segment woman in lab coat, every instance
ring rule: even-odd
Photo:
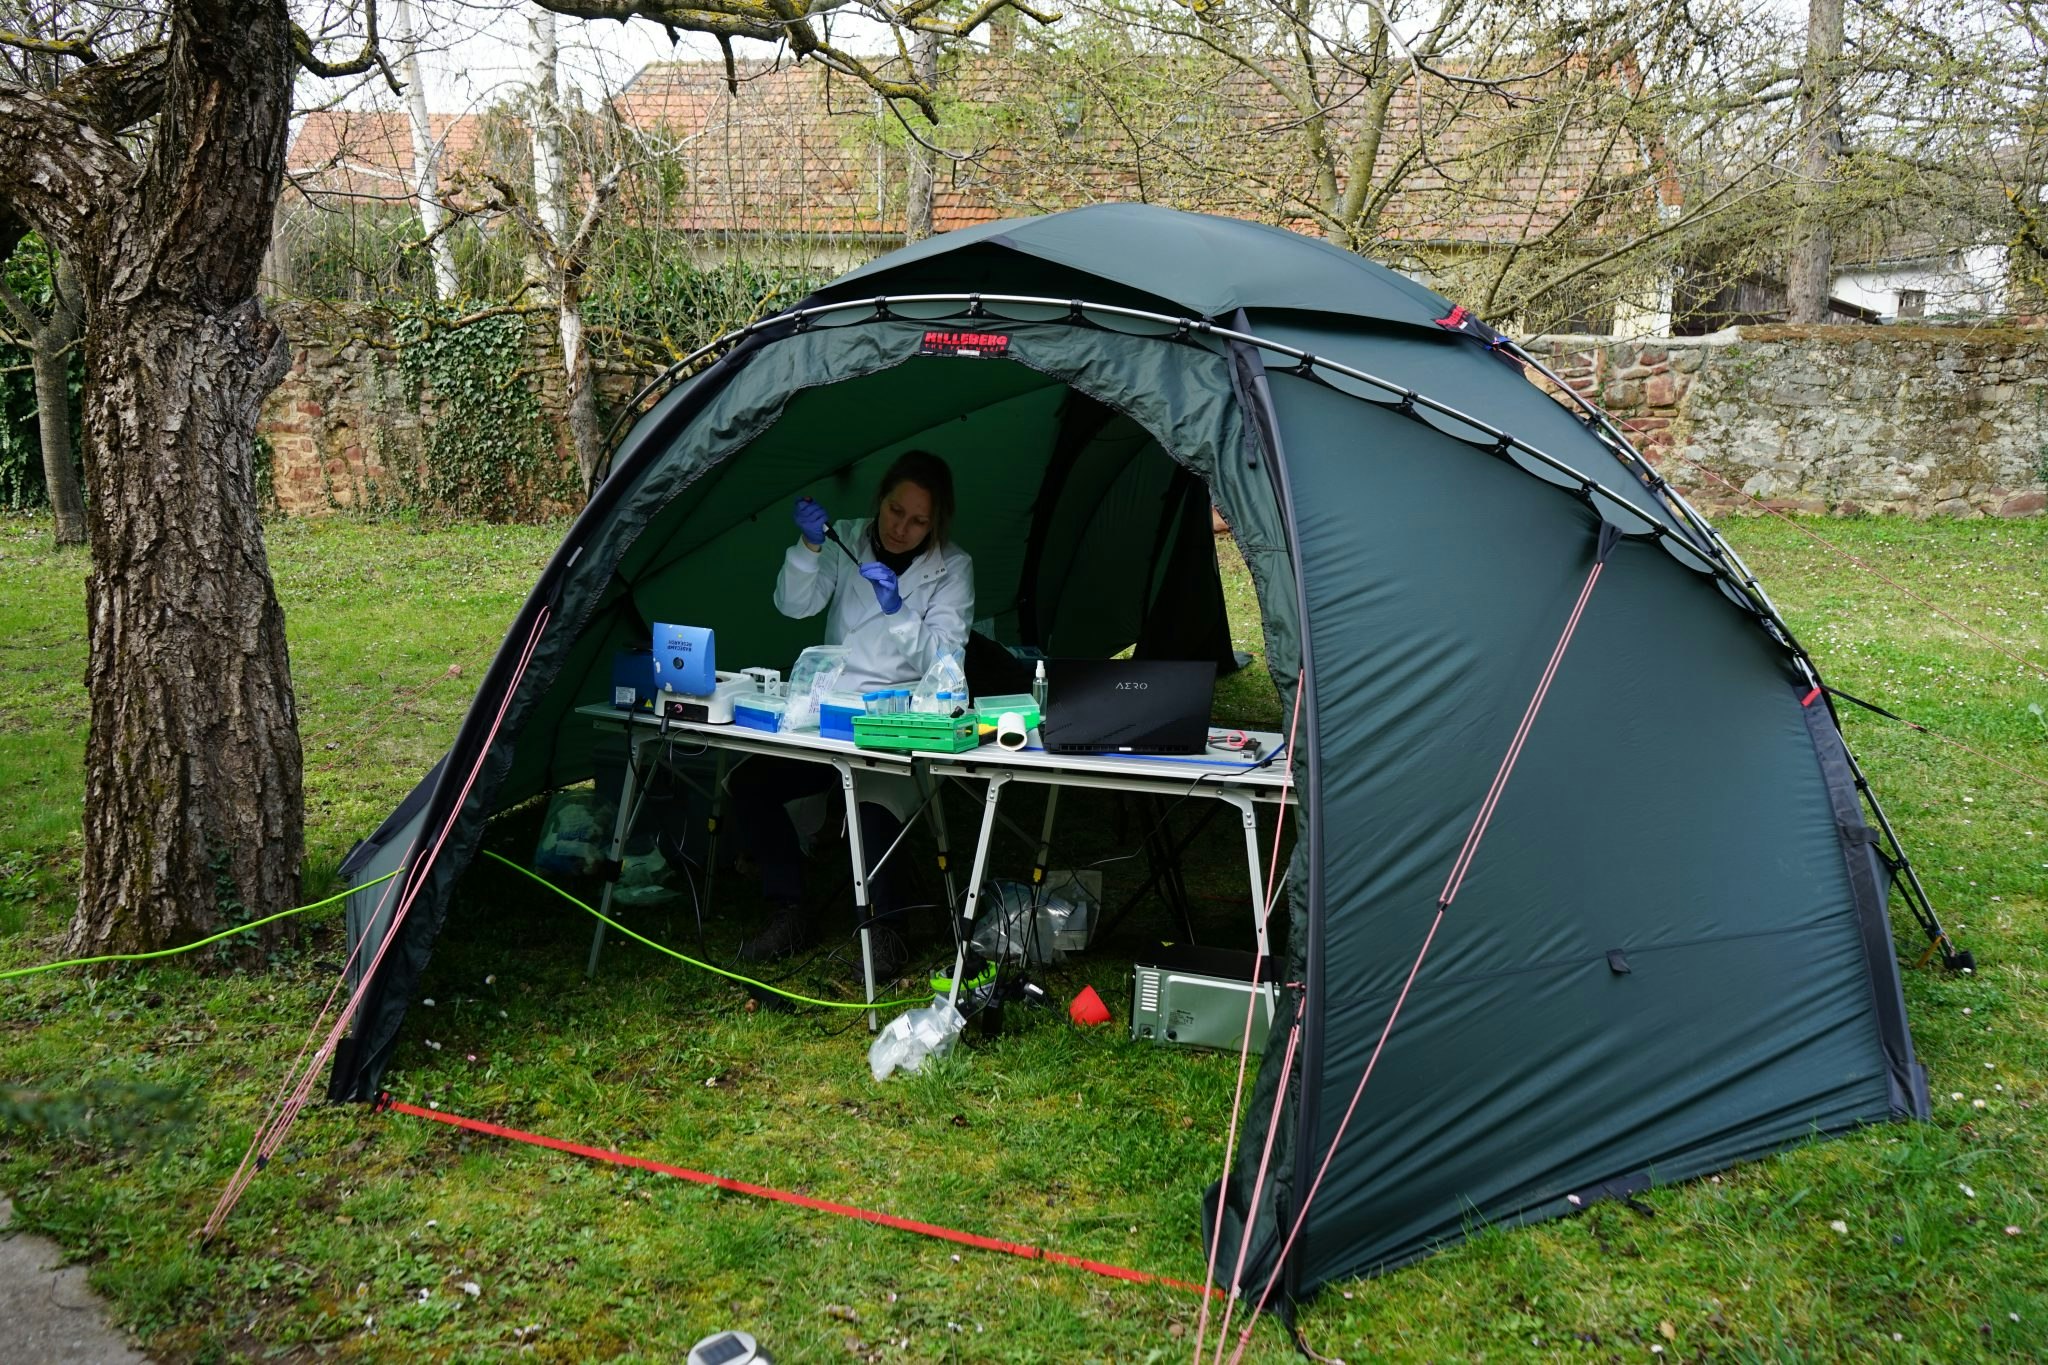
[[[797,619],[827,612],[823,643],[848,647],[840,687],[857,692],[914,685],[940,653],[963,653],[973,614],[972,559],[949,538],[956,505],[951,470],[940,457],[911,450],[894,461],[878,484],[873,516],[831,523],[823,506],[801,497],[792,511],[800,539],[786,551],[773,596],[778,611]],[[801,905],[801,850],[786,804],[800,797],[837,790],[837,773],[826,765],[757,756],[741,766],[729,781],[744,845],[773,910],[769,925],[739,950],[748,962],[788,956],[815,941],[819,930]],[[876,800],[859,802],[863,845],[870,864],[889,848],[903,828],[897,814]],[[894,932],[873,935],[878,978],[896,975],[905,952]],[[878,921],[900,909],[886,868],[869,882],[869,897]],[[825,551],[828,525],[853,554]]]

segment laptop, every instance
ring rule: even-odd
[[[1040,733],[1046,751],[1058,753],[1202,754],[1206,752],[1216,671],[1214,661],[1057,659],[1047,662],[1048,693]]]

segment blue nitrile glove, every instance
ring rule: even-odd
[[[806,543],[814,547],[822,546],[826,539],[829,522],[826,509],[809,497],[801,497],[796,501],[793,511],[793,519],[799,528]]]
[[[860,575],[872,583],[879,604],[885,614],[894,614],[902,608],[903,603],[896,576],[892,570],[878,562],[870,561],[860,565]]]

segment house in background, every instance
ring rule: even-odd
[[[1831,290],[1835,298],[1868,311],[1882,322],[1979,319],[2008,312],[2009,251],[2002,245],[1981,245],[1955,248],[1923,240],[1915,251],[1910,244],[1900,244],[1882,257],[1837,264]]]
[[[904,123],[864,85],[812,63],[739,62],[731,85],[720,61],[651,64],[610,101],[610,110],[660,164],[658,193],[642,193],[629,207],[631,222],[700,265],[738,254],[831,275],[903,243],[913,143]],[[1156,104],[1137,117],[1083,84],[1058,88],[1010,55],[962,49],[945,68],[946,124],[914,131],[941,143],[931,182],[930,216],[936,232],[1093,202],[1128,199],[1272,222],[1320,236],[1314,169],[1300,149],[1298,113],[1262,83],[1228,75],[1202,96]],[[1479,302],[1510,270],[1535,271],[1680,212],[1676,177],[1644,172],[1656,157],[1609,131],[1538,119],[1531,99],[1509,110],[1447,82],[1398,89],[1378,149],[1375,180],[1399,185],[1374,212],[1364,250],[1453,296]],[[336,109],[309,113],[295,132],[267,281],[275,292],[371,298],[391,286],[363,273],[383,248],[408,239],[413,151],[404,115]],[[491,170],[516,183],[527,179],[524,129],[507,113],[434,118],[453,203]],[[1669,316],[1668,286],[1649,277],[1619,291],[1609,281],[1520,324],[1600,330],[1660,331]],[[1369,102],[1354,93],[1331,101],[1340,138],[1358,131],[1341,123]]]
[[[1954,190],[1957,202],[1936,203],[1923,196],[1907,196],[1866,211],[1834,234],[1828,320],[1839,323],[1970,322],[2004,315],[2011,309],[2011,251],[1999,241],[2010,226],[1999,219],[2004,195],[1986,190],[1994,181],[1963,182]],[[1785,287],[1768,256],[1763,265],[1724,282],[1707,269],[1689,271],[1680,288],[1675,331],[1679,334],[1702,334],[1735,325],[1784,322],[1787,313]]]

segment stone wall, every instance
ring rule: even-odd
[[[1706,337],[1641,340],[1564,336],[1537,339],[1528,347],[1573,388],[1605,407],[1696,506],[1708,512],[1764,506],[1795,511],[2010,516],[2040,514],[2048,503],[2048,331],[1920,326],[1743,328]],[[389,339],[371,311],[294,305],[277,310],[295,349],[290,373],[268,401],[261,430],[271,443],[276,501],[293,516],[370,505],[394,493],[403,461],[415,459],[423,413],[405,394]],[[550,322],[537,318],[530,332],[531,366],[563,460],[570,460],[567,433],[559,418],[561,385]],[[600,380],[607,405],[622,405],[649,376],[617,373]]]
[[[1775,327],[1742,328],[1705,337],[1625,341],[1586,337],[1546,337],[1528,347],[1574,389],[1604,406],[1672,481],[1703,511],[1756,508],[1840,514],[1867,512],[1960,516],[2040,514],[2048,504],[2048,333],[2037,329],[1899,326]]]
[[[371,315],[360,310],[336,312],[289,304],[272,306],[294,350],[291,368],[266,402],[258,433],[270,443],[274,494],[281,511],[297,516],[366,505],[377,488],[392,483],[392,463],[413,444],[421,415],[406,402],[391,354],[389,337]]]
[[[402,467],[417,462],[425,404],[411,400],[397,368],[395,347],[380,312],[359,305],[273,304],[271,313],[284,327],[294,353],[289,372],[266,402],[258,433],[271,444],[273,493],[280,510],[289,515],[315,515],[343,509],[373,508],[399,497]],[[551,316],[535,318],[529,327],[527,368],[551,423],[557,456],[573,471],[572,447],[563,414],[563,383]],[[604,374],[598,379],[602,408],[609,412],[626,403],[650,375]]]

